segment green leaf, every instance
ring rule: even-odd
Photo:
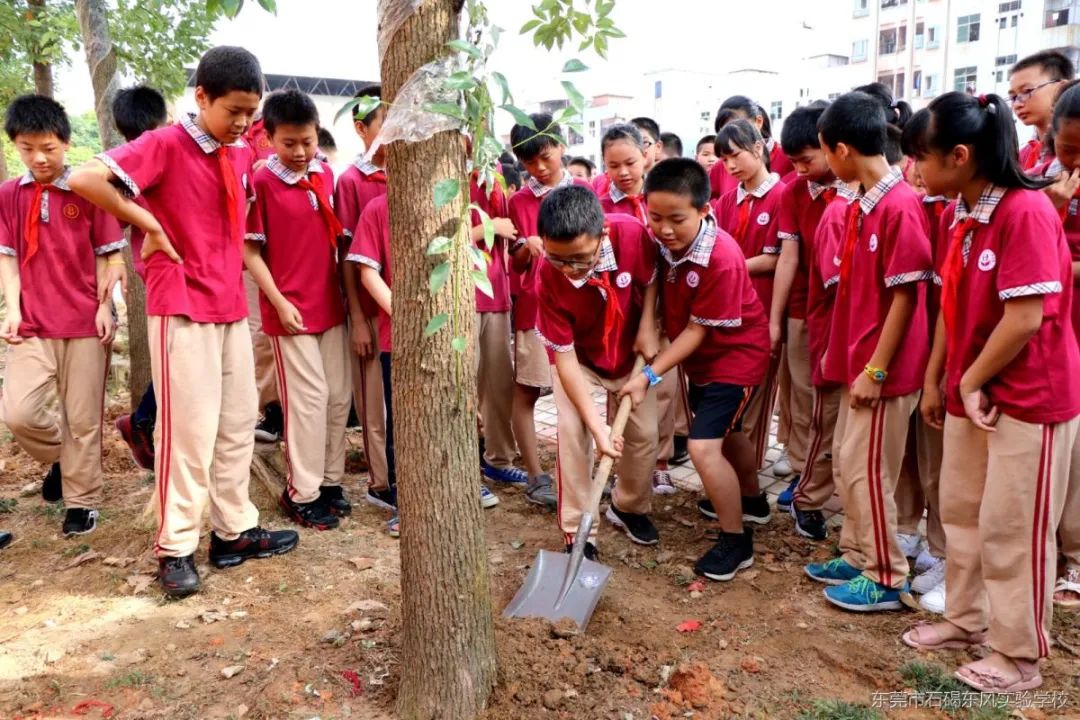
[[[580,112],[584,109],[585,103],[585,98],[571,82],[567,81],[562,81],[562,86],[567,94],[572,107]]]
[[[495,237],[495,230],[494,225],[488,213],[478,206],[472,207],[480,217],[483,229],[483,237],[485,245],[489,251],[493,248]]]
[[[491,77],[496,82],[500,89],[502,94],[502,98],[501,102],[504,104],[512,102],[513,98],[512,97],[507,79],[502,73],[496,72],[492,72]]]
[[[504,104],[499,107],[513,116],[516,124],[521,125],[529,129],[536,131],[537,129],[533,121],[528,114],[519,108],[511,104]]]
[[[609,30],[604,30],[602,33],[604,36],[612,38],[624,38],[626,37],[625,33],[617,28],[614,27]]]
[[[451,266],[449,261],[444,261],[438,265],[433,269],[429,278],[429,290],[432,295],[437,294],[445,284],[450,274]]]
[[[436,236],[429,244],[425,252],[425,254],[429,256],[440,255],[448,253],[452,247],[453,241],[449,238],[445,236]]]
[[[473,245],[468,245],[466,250],[470,260],[476,269],[481,270],[485,270],[489,261],[489,256],[478,248]]]
[[[447,322],[449,318],[448,313],[440,313],[431,318],[423,332],[423,337],[427,338],[439,331]]]
[[[276,15],[277,9],[276,0],[258,0],[261,7],[268,12]]]
[[[336,123],[340,118],[350,112],[353,117],[365,117],[379,107],[382,102],[381,98],[368,96],[356,98],[349,101],[339,109],[335,115],[334,122]]]
[[[451,89],[464,91],[471,90],[477,87],[477,82],[470,72],[466,71],[457,71],[444,80],[444,86]]]
[[[524,35],[531,31],[540,26],[542,21],[539,19],[531,19],[522,26],[519,31],[519,34]]]
[[[236,17],[242,6],[242,0],[220,0],[220,4],[223,11],[228,17]]]
[[[586,34],[591,24],[591,17],[585,13],[578,12],[574,14],[573,23],[574,29],[580,34]]]
[[[573,58],[565,63],[562,69],[562,73],[571,73],[580,72],[588,70],[588,67],[577,58]]]
[[[424,106],[424,110],[431,113],[452,117],[460,120],[465,121],[466,117],[459,105],[451,103],[431,103]]]
[[[455,39],[446,43],[447,47],[456,51],[464,53],[478,59],[483,59],[483,52],[475,45],[465,40],[459,39]]]
[[[494,299],[494,291],[486,272],[478,270],[470,270],[470,276],[474,285],[478,289],[485,295],[490,298]]]
[[[450,203],[459,195],[461,185],[460,180],[453,178],[449,178],[443,180],[436,184],[433,194],[434,203],[436,209],[440,209]]]
[[[466,338],[462,336],[454,337],[451,343],[451,348],[460,354],[463,354],[466,348],[467,344]]]

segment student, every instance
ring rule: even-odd
[[[764,139],[769,160],[770,169],[778,174],[783,179],[793,171],[793,167],[780,146],[773,138],[771,124],[767,113],[755,102],[744,96],[736,95],[726,99],[721,105],[714,123],[716,134],[728,123],[738,119],[745,119],[752,122]],[[711,198],[717,199],[736,187],[738,183],[728,172],[723,163],[717,162],[710,171]],[[718,148],[715,154],[720,155]]]
[[[522,173],[517,168],[515,163],[500,163],[501,168],[501,172],[506,184],[506,197],[511,196],[519,190],[523,186]]]
[[[359,281],[358,272],[344,261],[362,212],[372,200],[386,194],[385,147],[380,145],[370,157],[361,155],[339,176],[335,190],[335,212],[342,225],[346,240],[339,252],[342,280],[349,310],[350,356],[354,406],[361,419],[364,454],[368,469],[368,487],[365,497],[367,503],[394,512],[397,504],[395,473],[387,454],[387,426],[378,325],[378,307]],[[354,128],[369,152],[380,131],[386,114],[386,107],[381,103],[365,115],[353,114]],[[375,84],[361,89],[355,97],[381,97],[381,86]]]
[[[282,399],[287,483],[279,502],[286,515],[301,526],[324,530],[339,526],[338,515],[348,516],[352,509],[341,488],[346,455],[345,426],[349,411],[351,389],[348,368],[348,341],[337,264],[338,237],[344,233],[332,209],[333,176],[329,165],[315,158],[318,148],[318,111],[310,97],[297,90],[283,90],[267,96],[263,106],[263,124],[276,153],[253,176],[254,204],[249,212],[244,263],[259,287],[263,326],[274,348],[279,395]]]
[[[1053,114],[1054,102],[1061,84],[1072,79],[1076,68],[1067,56],[1057,50],[1045,50],[1023,58],[1009,70],[1009,100],[1017,117],[1023,124],[1034,128],[1034,135],[1020,150],[1020,161],[1022,169],[1029,171],[1052,157],[1052,149],[1047,137]]]
[[[336,164],[337,158],[337,144],[331,132],[323,127],[319,127],[317,132],[318,140],[318,152],[324,155],[326,163],[332,166]]]
[[[8,105],[4,129],[28,172],[0,186],[0,285],[5,293],[6,317],[0,325],[0,336],[8,345],[2,404],[5,423],[21,448],[37,461],[51,466],[43,493],[50,502],[63,498],[66,511],[62,527],[64,537],[91,533],[96,527],[103,486],[101,435],[105,390],[115,322],[111,296],[114,280],[126,280],[120,251],[126,244],[117,221],[70,191],[70,172],[65,160],[71,136],[70,122],[61,104],[45,96],[23,95]],[[49,399],[57,397],[59,407],[54,410]]]
[[[753,123],[743,118],[726,124],[717,136],[716,145],[728,173],[740,183],[714,204],[719,227],[731,235],[743,251],[754,287],[768,317],[771,310],[775,270],[781,249],[778,234],[780,203],[786,187],[777,174],[769,172],[764,140]],[[758,468],[763,464],[776,394],[776,374],[779,362],[779,353],[772,353],[769,368],[759,392],[755,394],[745,414],[744,431],[751,437]],[[764,512],[757,521],[764,523],[769,519],[767,503],[761,508]]]
[[[600,196],[601,206],[606,214],[623,214],[632,216],[644,224],[648,221],[643,190],[646,165],[653,149],[650,145],[647,149],[645,137],[636,126],[629,124],[616,124],[607,129],[601,140],[601,148],[606,174],[611,180],[607,193]]]
[[[679,136],[674,133],[669,132],[665,132],[660,134],[660,160],[664,160],[674,158],[681,158],[683,153],[683,145]]]
[[[514,347],[513,431],[528,477],[525,495],[527,501],[554,510],[557,504],[553,478],[542,469],[537,448],[534,412],[541,389],[552,386],[552,376],[546,350],[536,334],[538,295],[537,279],[543,252],[543,242],[538,233],[538,219],[542,202],[553,190],[571,185],[588,186],[584,181],[575,178],[561,163],[565,148],[561,141],[561,129],[547,113],[529,115],[535,128],[548,128],[543,134],[523,125],[514,125],[510,133],[516,156],[529,174],[529,180],[508,201],[508,217],[519,235],[511,251],[511,284],[514,291],[512,322]]]
[[[164,126],[168,121],[168,113],[164,98],[156,89],[142,85],[118,91],[112,105],[114,123],[126,142],[132,142],[145,132]],[[134,413],[119,416],[115,422],[116,428],[127,445],[137,466],[152,471],[154,467],[154,449],[153,438],[157,407],[152,381],[147,387]],[[145,277],[145,266],[141,256],[143,233],[136,228],[131,228],[132,257],[134,269],[141,279]]]
[[[548,194],[541,205],[537,230],[543,239],[546,261],[539,267],[537,334],[554,355],[553,387],[558,417],[557,477],[559,522],[569,553],[581,513],[587,510],[594,463],[593,448],[617,459],[617,478],[606,517],[636,544],[656,545],[660,536],[649,517],[652,497],[652,475],[657,449],[656,400],[650,392],[631,414],[623,441],[613,443],[593,399],[593,390],[602,389],[613,395],[628,381],[636,353],[652,359],[658,351],[656,316],[656,247],[645,227],[634,219],[619,215],[605,216],[595,195],[584,187],[562,187]],[[596,560],[595,524],[585,555]]]
[[[715,142],[715,135],[706,135],[699,140],[696,147],[695,158],[698,163],[709,173],[719,160],[715,152],[714,144]]]
[[[842,384],[840,410],[835,431],[834,456],[839,462],[838,488],[845,510],[840,559],[806,566],[808,576],[831,586],[825,590],[826,600],[842,608],[861,612],[901,608],[901,593],[907,593],[908,562],[895,541],[896,512],[894,494],[907,437],[909,418],[917,403],[920,380],[928,354],[924,281],[932,278],[932,263],[926,224],[918,197],[886,159],[887,125],[885,114],[874,97],[855,91],[839,97],[822,115],[818,125],[821,143],[834,176],[845,182],[859,182],[861,196],[848,206],[839,259],[840,276],[823,368],[825,380]]]
[[[641,149],[643,157],[641,172],[643,178],[659,159],[662,146],[660,127],[655,121],[647,117],[639,117],[631,120],[629,124],[636,128],[641,137]],[[593,181],[593,188],[599,198],[609,193],[614,180],[610,170],[606,168],[606,172],[599,174]]]
[[[243,48],[222,46],[208,50],[193,75],[199,114],[184,117],[177,124],[145,134],[135,141],[105,153],[71,174],[71,189],[146,234],[142,255],[146,260],[147,302],[153,380],[160,401],[155,431],[158,531],[155,540],[160,582],[166,595],[178,597],[196,592],[200,584],[193,557],[199,541],[202,509],[210,500],[210,561],[219,568],[234,566],[248,559],[283,554],[295,548],[299,537],[295,531],[267,531],[258,526],[258,512],[247,495],[257,409],[253,360],[242,276],[244,220],[254,154],[242,139],[259,104],[264,80],[257,59]],[[129,198],[143,196],[145,208]]]
[[[649,387],[660,382],[660,377],[676,364],[682,364],[689,378],[693,418],[690,430],[689,450],[710,502],[717,511],[720,532],[716,544],[694,565],[694,572],[715,581],[732,580],[737,572],[753,564],[753,532],[744,526],[739,502],[744,494],[757,494],[755,455],[747,436],[739,430],[743,415],[768,366],[767,319],[753,286],[740,248],[728,234],[718,229],[710,209],[708,175],[693,159],[673,159],[657,164],[646,183],[651,231],[660,243],[663,278],[661,284],[664,329],[673,342],[639,375],[627,382],[620,392],[641,403]]]
[[[1027,176],[1020,167],[1012,114],[1001,97],[946,93],[929,104],[930,119],[921,135],[906,137],[930,193],[958,196],[948,255],[943,266],[942,310],[926,375],[921,408],[929,423],[944,426],[945,445],[941,481],[941,509],[948,547],[945,621],[913,628],[902,636],[906,644],[921,649],[989,645],[993,653],[958,669],[956,677],[980,692],[1019,692],[1040,686],[1039,660],[1049,654],[1056,547],[1055,530],[1067,490],[1069,461],[1080,420],[1080,386],[1071,381],[1080,366],[1080,353],[1070,319],[1074,272],[1060,217],[1040,188],[1047,182]]]
[[[596,168],[594,164],[586,158],[582,157],[575,157],[569,160],[568,169],[572,177],[591,183]]]

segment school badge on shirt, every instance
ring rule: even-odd
[[[72,203],[68,203],[63,206],[62,211],[64,217],[70,220],[76,220],[80,215],[80,210],[78,206]]]
[[[996,254],[991,250],[986,248],[980,255],[978,259],[978,268],[982,271],[986,272],[992,269],[996,266]]]
[[[770,216],[768,212],[761,212],[757,218],[757,223],[762,226],[764,226],[768,224],[770,220]]]
[[[870,235],[869,242],[869,252],[876,252],[878,248],[879,243],[878,238],[875,233]]]
[[[617,276],[616,281],[616,285],[620,288],[624,288],[628,287],[631,283],[631,276],[629,272],[622,272]]]
[[[698,287],[700,281],[700,277],[696,271],[691,271],[687,273],[686,282],[689,287],[694,288]]]

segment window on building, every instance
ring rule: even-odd
[[[1074,0],[1046,0],[1044,11],[1044,27],[1049,28],[1067,25],[1071,23],[1071,11],[1075,9],[1077,4]]]
[[[712,113],[708,111],[702,111],[700,117],[703,122],[707,122],[711,121],[712,117]]]
[[[995,62],[995,66],[999,67],[1002,66],[1009,66],[1013,65],[1017,62],[1018,56],[1017,54],[1013,54],[1009,55],[1001,56],[996,57]]]
[[[881,8],[884,9],[901,6],[907,4],[907,0],[881,0]]]
[[[914,49],[923,49],[925,46],[925,23],[922,21],[918,21],[915,26],[914,45]]]
[[[977,79],[977,67],[973,66],[954,69],[954,90],[958,92],[974,93]]]
[[[974,14],[959,17],[957,23],[957,42],[975,42],[979,40],[980,28],[980,14]]]
[[[852,62],[858,62],[865,61],[867,58],[868,40],[863,39],[853,42],[852,47],[852,54],[851,58]]]
[[[927,28],[927,38],[926,45],[927,49],[936,49],[940,47],[942,31],[941,26],[931,26]]]
[[[828,93],[828,99],[830,102],[835,100],[841,96],[841,93],[838,92]]]
[[[1018,15],[1012,15],[1011,18],[1011,27],[1015,28],[1018,24]]]
[[[769,115],[771,120],[777,120],[781,119],[783,114],[782,101],[774,101],[770,103],[770,110]]]
[[[907,29],[907,25],[901,25],[897,27],[882,29],[879,34],[879,55],[887,55],[902,52],[906,49]]]
[[[588,125],[588,130],[590,135],[596,135],[596,121],[590,121]]]
[[[1005,29],[1007,26],[1008,17],[1002,17],[998,19],[998,25],[999,29]]]
[[[582,135],[572,128],[568,127],[567,128],[569,144],[572,145],[579,145],[584,144],[584,139]]]
[[[869,15],[869,0],[854,0],[854,8],[853,15],[856,17],[864,17]]]
[[[1022,4],[1022,0],[1013,0],[1009,2],[1000,2],[998,13],[1007,13],[1017,11],[1021,9]]]
[[[922,85],[922,70],[914,70],[912,78],[912,96],[916,97],[921,95]]]
[[[654,98],[658,99],[662,98],[663,88],[661,80],[656,80],[654,86]]]
[[[938,76],[935,74],[927,74],[924,79],[923,83],[922,94],[925,97],[932,97],[938,93],[939,83]]]

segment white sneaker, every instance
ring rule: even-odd
[[[787,477],[793,473],[793,469],[786,449],[785,449],[778,460],[773,464],[771,471],[773,476],[779,478]]]
[[[943,579],[939,584],[934,587],[928,592],[922,595],[919,601],[919,606],[926,611],[938,614],[944,614],[946,605],[946,585]]]
[[[916,558],[924,546],[922,538],[918,535],[910,535],[898,532],[896,535],[896,542],[906,558]]]
[[[914,570],[917,575],[921,574],[938,563],[940,559],[931,554],[928,547],[924,547],[915,559]]]
[[[911,591],[917,594],[925,594],[930,592],[940,584],[943,584],[945,579],[945,561],[942,559],[935,559],[937,563],[917,575],[911,582]]]

